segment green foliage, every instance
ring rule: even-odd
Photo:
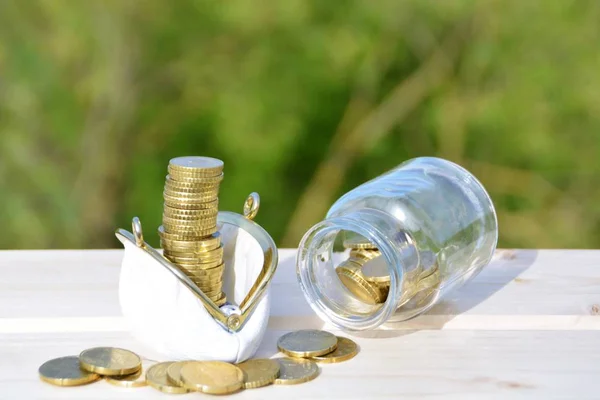
[[[255,190],[261,195],[262,207],[257,220],[284,246],[294,246],[300,238],[290,226],[294,215],[304,229],[316,221],[298,206],[320,164],[330,159],[332,149],[395,91],[425,67],[436,49],[448,53],[451,67],[435,84],[423,80],[424,96],[404,99],[415,104],[408,114],[380,133],[380,138],[345,165],[342,186],[332,188],[333,195],[305,199],[318,210],[331,204],[338,195],[411,157],[423,155],[441,156],[462,164],[482,180],[497,204],[501,229],[501,247],[596,247],[600,239],[600,56],[600,4],[596,1],[391,1],[225,1],[27,1],[0,1],[0,214],[1,248],[70,248],[117,247],[113,232],[116,227],[129,227],[132,216],[140,216],[150,243],[157,244],[156,227],[160,224],[164,178],[169,158],[182,155],[208,155],[225,160],[225,177],[220,195],[222,209],[240,211],[246,195]],[[444,46],[445,40],[462,25],[468,28],[458,44],[456,60]]]

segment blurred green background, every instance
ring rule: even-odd
[[[240,211],[245,197],[253,190],[261,194],[262,206],[257,219],[282,247],[295,247],[304,231],[324,215],[337,196],[407,159],[422,155],[443,157],[464,165],[484,183],[498,207],[501,247],[538,248],[597,248],[600,238],[600,1],[519,1],[312,1],[304,0],[258,1],[0,0],[0,248],[95,248],[120,247],[113,234],[116,227],[130,228],[131,217],[140,216],[150,243],[157,245],[156,227],[160,224],[164,178],[169,158],[184,155],[207,155],[225,160],[225,178],[221,187],[221,209]]]

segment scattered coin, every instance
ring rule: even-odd
[[[173,383],[168,380],[167,371],[169,367],[174,362],[163,362],[156,364],[149,368],[146,374],[146,380],[148,385],[162,392],[166,393],[177,394],[188,393],[189,390]]]
[[[257,388],[272,384],[279,375],[280,365],[276,360],[268,359],[252,359],[236,365],[244,372],[244,388],[246,389]]]
[[[288,333],[279,338],[278,343],[278,350],[285,354],[294,357],[313,357],[329,353],[335,350],[337,346],[337,340],[336,336],[328,332],[310,329],[312,330],[301,330]]]
[[[41,380],[54,385],[61,386],[77,386],[95,382],[101,378],[98,374],[81,369],[79,359],[77,356],[68,356],[50,360],[41,365],[38,370]]]
[[[350,359],[354,357],[358,352],[358,348],[357,344],[353,341],[347,338],[337,336],[337,348],[333,352],[320,356],[311,357],[310,359],[317,362],[328,363],[337,363],[345,361]]]
[[[205,393],[214,394],[224,394],[233,393],[243,388],[244,382],[244,375],[241,369],[229,363],[218,361],[205,361],[201,362],[191,362],[186,364],[182,367],[180,372],[182,381],[185,387],[189,389]]]
[[[280,358],[276,359],[280,366],[280,370],[279,377],[275,379],[274,383],[280,385],[289,385],[298,384],[310,381],[314,379],[318,376],[319,368],[314,361],[298,358],[293,359],[289,358]]]
[[[141,360],[139,356],[128,350],[118,348],[106,347],[98,347],[83,351],[79,357],[80,364],[82,368],[88,371],[108,376],[121,375],[127,375],[137,372],[141,367]]]
[[[141,368],[138,372],[128,375],[116,376],[108,376],[104,379],[109,383],[113,385],[121,387],[128,388],[142,387],[147,385],[144,372]]]
[[[183,382],[181,378],[181,368],[187,363],[192,362],[190,361],[181,361],[179,362],[174,362],[170,365],[168,366],[167,371],[167,377],[170,382],[178,386],[183,386]]]

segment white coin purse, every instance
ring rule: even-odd
[[[134,337],[147,346],[171,360],[218,360],[237,363],[248,359],[254,355],[264,335],[269,317],[269,284],[277,266],[278,254],[273,240],[267,232],[252,220],[258,211],[259,199],[257,193],[252,193],[246,202],[243,215],[231,212],[219,212],[217,220],[224,252],[225,267],[223,281],[223,290],[227,296],[227,303],[219,308],[174,264],[169,261],[144,241],[140,220],[136,217],[132,222],[132,233],[122,229],[117,230],[116,235],[125,247],[119,283],[119,300],[123,314]]]

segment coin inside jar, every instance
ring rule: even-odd
[[[336,272],[340,280],[349,292],[357,298],[365,303],[373,305],[377,304],[383,301],[383,295],[380,290],[366,279],[360,270],[360,268],[342,267],[337,267]]]
[[[336,336],[328,332],[317,330],[301,330],[293,332],[289,332],[278,339],[278,350],[285,354],[294,357],[312,357],[326,354],[336,349],[337,345],[337,340]]]
[[[233,393],[241,389],[244,384],[244,375],[241,369],[229,363],[218,361],[199,361],[185,364],[181,369],[181,377],[184,387],[197,391],[210,394],[226,394]]]
[[[348,360],[354,357],[358,352],[358,348],[357,344],[353,341],[347,338],[338,336],[337,339],[338,346],[333,352],[320,356],[311,357],[311,360],[318,362],[327,363],[336,363]]]
[[[344,248],[351,249],[361,249],[376,250],[377,246],[373,243],[369,241],[365,238],[359,235],[353,235],[345,239],[343,243]]]
[[[275,379],[274,383],[280,385],[289,385],[298,384],[310,381],[314,379],[318,376],[319,368],[315,362],[305,359],[297,358],[293,359],[289,358],[279,358],[281,359],[276,359],[280,366],[279,377]]]
[[[111,376],[116,375],[127,375],[137,372],[141,367],[141,360],[138,355],[128,350],[118,348],[106,347],[98,347],[83,351],[79,357],[80,364],[83,369],[103,375]]]
[[[41,365],[38,370],[40,379],[48,383],[59,386],[77,386],[95,382],[101,378],[98,374],[81,369],[79,359],[77,356],[68,356],[50,360]]]
[[[269,359],[252,359],[236,365],[244,372],[244,388],[246,389],[257,388],[272,384],[279,375],[280,367],[279,363],[275,360]]]
[[[168,379],[167,371],[170,366],[175,363],[171,362],[163,362],[154,365],[150,368],[148,370],[146,374],[146,380],[149,385],[154,388],[162,392],[166,393],[177,394],[188,393],[189,390],[176,384],[172,382]]]

